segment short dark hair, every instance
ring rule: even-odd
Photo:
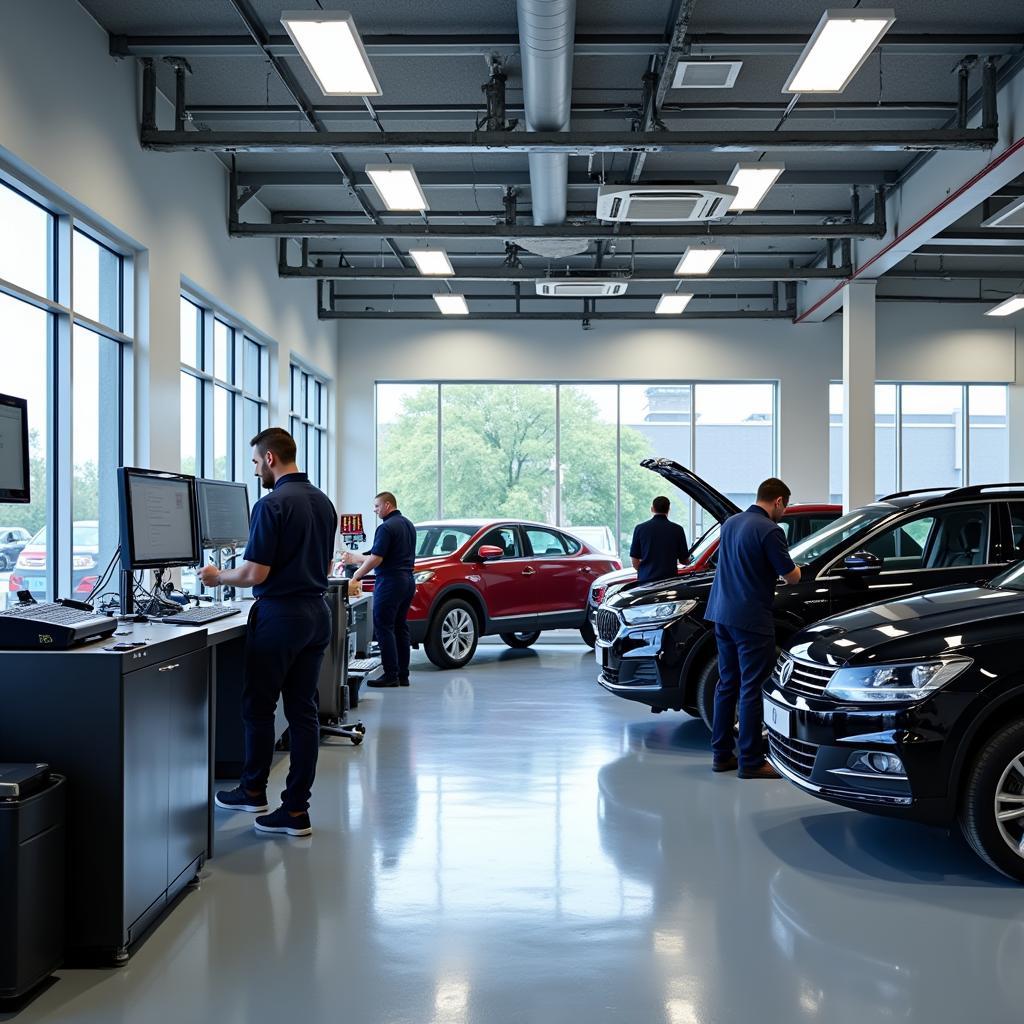
[[[294,439],[290,433],[281,427],[270,427],[261,431],[251,439],[250,446],[257,448],[261,456],[265,456],[268,451],[273,452],[277,459],[286,464],[294,463],[297,455],[297,447]]]
[[[394,494],[388,491],[383,491],[374,496],[377,498],[382,499],[397,509],[397,500]]]
[[[668,514],[670,507],[670,501],[668,497],[664,496],[656,496],[652,502],[652,510],[657,514]]]
[[[791,490],[781,479],[772,477],[765,480],[759,485],[756,500],[759,502],[773,502],[780,498],[788,505],[791,494]]]

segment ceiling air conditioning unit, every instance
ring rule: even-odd
[[[626,293],[628,281],[614,279],[580,278],[550,278],[536,281],[536,292],[539,296],[567,298],[572,297],[594,298],[619,296]]]
[[[603,221],[645,223],[674,223],[713,220],[725,215],[738,191],[736,187],[724,185],[704,186],[644,186],[624,185],[603,185],[598,188],[597,217]]]

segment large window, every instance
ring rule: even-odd
[[[328,382],[313,371],[300,364],[293,362],[290,368],[290,403],[289,430],[297,444],[297,463],[308,475],[311,482],[321,489],[328,488]]]
[[[467,383],[381,383],[377,385],[377,487],[394,491],[404,512],[415,520],[507,516],[545,521],[579,532],[591,545],[627,551],[634,525],[649,516],[652,497],[664,493],[673,501],[672,518],[683,524],[691,538],[707,525],[685,497],[669,483],[639,465],[645,457],[667,457],[693,468],[740,504],[750,502],[759,482],[776,471],[775,383],[695,384],[686,382],[641,384]]]
[[[1009,440],[1007,406],[1007,389],[1005,385],[878,383],[875,387],[875,496],[916,488],[947,487],[1006,481],[1009,471]],[[830,388],[830,489],[834,503],[842,500],[842,451],[843,385],[834,382]]]
[[[247,483],[250,489],[250,503],[259,499],[259,486],[252,471],[248,441],[269,423],[269,352],[266,346],[212,308],[183,295],[180,301],[180,329],[181,369],[180,373],[181,467],[183,472],[203,477]]]
[[[0,510],[0,527],[30,535],[20,552],[7,551],[0,562],[0,607],[6,606],[16,591],[26,589],[39,597],[87,597],[115,554],[118,541],[116,467],[125,461],[126,368],[131,348],[131,259],[108,239],[68,211],[28,195],[28,191],[0,181],[0,316],[1,390],[27,399],[29,410],[32,503],[8,506]]]

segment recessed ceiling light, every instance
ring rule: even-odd
[[[432,249],[410,249],[409,253],[421,274],[429,276],[446,276],[453,275],[454,271],[445,251]]]
[[[671,293],[662,295],[659,300],[656,308],[655,313],[661,315],[676,315],[681,314],[692,299],[694,295],[685,293]]]
[[[994,316],[1007,316],[1024,309],[1024,294],[1016,294],[992,308],[985,311],[985,315]]]
[[[381,88],[365,51],[351,14],[346,11],[287,11],[282,14],[281,22],[324,94],[330,96],[381,96]]]
[[[420,211],[428,209],[428,204],[413,167],[405,164],[366,165],[365,170],[388,210],[397,211]]]
[[[999,227],[1003,228],[1012,227],[1018,228],[1024,226],[1024,197],[1011,201],[994,215],[982,221],[981,227]]]
[[[742,65],[742,61],[680,61],[677,65],[671,89],[713,88],[733,88]]]
[[[464,295],[458,294],[441,293],[439,294],[434,294],[433,298],[441,313],[445,315],[467,315],[469,311]]]
[[[724,249],[716,248],[696,248],[690,247],[685,252],[674,271],[678,275],[701,275],[709,273],[717,261],[724,254]]]
[[[737,163],[728,180],[728,184],[735,187],[739,190],[729,207],[730,211],[748,211],[756,209],[784,170],[784,164],[760,163]]]
[[[843,91],[874,49],[878,42],[895,20],[895,12],[891,9],[830,9],[825,11],[797,61],[782,90],[786,93],[838,93]]]

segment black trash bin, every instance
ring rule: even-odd
[[[63,962],[65,917],[65,779],[42,764],[0,764],[0,999],[13,999],[24,995],[54,972]]]

